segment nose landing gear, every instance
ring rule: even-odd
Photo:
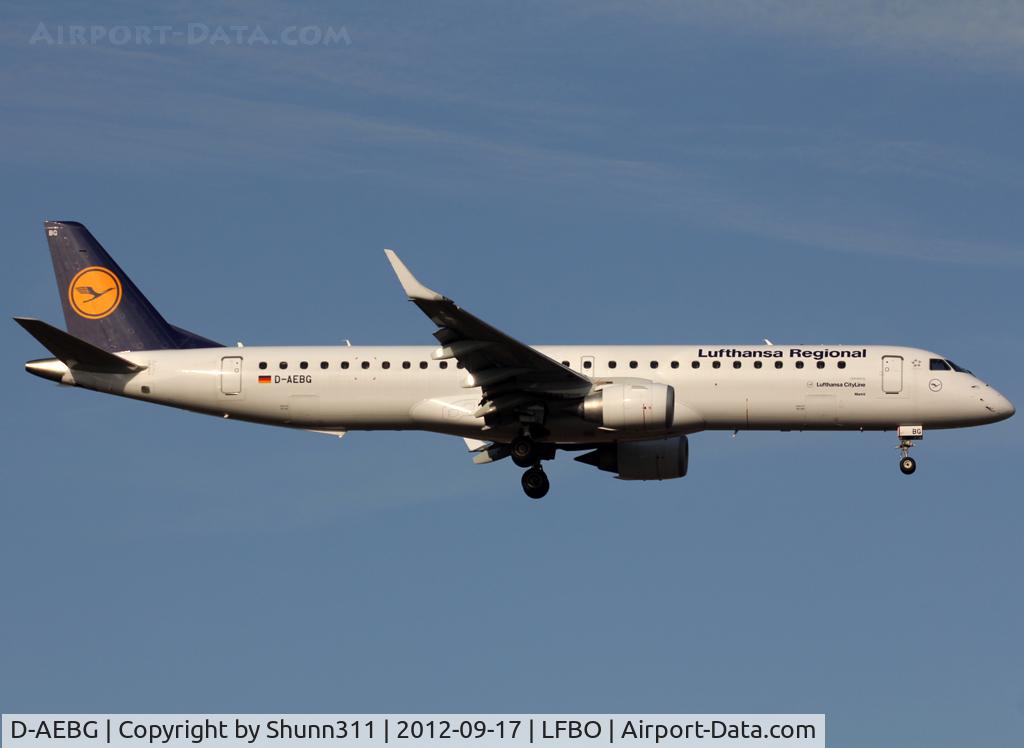
[[[900,440],[898,447],[901,453],[901,459],[899,464],[901,472],[905,475],[912,475],[916,470],[916,461],[909,456],[909,451],[914,445],[914,441],[923,438],[923,428],[920,426],[900,426],[897,430],[898,436]]]

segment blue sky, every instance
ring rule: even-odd
[[[423,280],[518,338],[538,343],[895,342],[941,350],[1020,403],[1021,337],[1024,10],[1001,2],[534,3],[256,3],[164,5],[8,2],[0,13],[0,206],[8,271],[6,313],[62,319],[41,224],[45,218],[83,220],[169,320],[224,342],[429,344],[431,325],[403,299],[380,248],[394,246]],[[1021,418],[984,428],[926,435],[912,480],[899,475],[892,434],[702,434],[691,440],[691,474],[682,481],[631,485],[562,458],[549,467],[554,490],[542,503],[523,498],[513,465],[472,466],[460,440],[425,434],[352,434],[343,440],[226,422],[55,387],[22,372],[42,350],[11,322],[0,333],[6,355],[0,515],[0,709],[7,711],[462,711],[827,712],[831,746],[1015,746],[1024,727]],[[344,27],[348,41],[330,45],[29,43],[39,26],[258,26],[272,39],[289,26]]]

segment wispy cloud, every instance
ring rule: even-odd
[[[802,40],[873,53],[881,52],[920,57],[945,65],[954,62],[997,67],[1024,72],[1024,5],[1014,0],[895,0],[888,2],[873,0],[734,0],[730,2],[711,0],[612,0],[597,7],[607,11],[654,16],[662,20],[690,24],[704,24],[749,35],[784,35]]]
[[[286,167],[290,178],[319,180],[345,173],[369,180],[377,177],[459,195],[484,181],[545,186],[555,193],[600,204],[644,206],[641,211],[668,214],[681,221],[816,250],[905,257],[928,261],[1014,266],[1024,265],[1021,247],[935,234],[935,225],[919,226],[877,208],[869,199],[836,205],[816,195],[804,195],[797,206],[766,189],[750,193],[749,186],[721,176],[723,164],[746,162],[741,172],[764,175],[801,166],[849,173],[950,181],[990,179],[990,165],[970,154],[952,154],[922,143],[865,141],[845,136],[790,132],[763,145],[689,146],[667,161],[612,157],[566,148],[553,148],[385,118],[357,115],[301,104],[174,92],[147,104],[151,117],[139,121],[85,101],[77,103],[80,120],[75,138],[60,155],[77,166],[126,173],[147,170],[157,163],[168,169],[231,170],[270,177]],[[0,127],[4,139],[27,144],[14,158],[29,160],[54,156],[52,144],[60,141],[63,129],[41,99],[35,115]],[[440,168],[409,170],[403,165],[413,160]],[[1010,181],[1015,175],[995,172]]]
[[[209,172],[224,169],[276,179],[380,178],[455,195],[477,192],[480,184],[499,184],[513,190],[543,185],[550,200],[575,200],[673,216],[681,222],[818,250],[898,256],[932,261],[1020,266],[1024,261],[1020,248],[971,236],[970,227],[905,217],[891,199],[874,197],[873,188],[899,180],[918,186],[940,184],[955,193],[966,185],[999,193],[1022,189],[1019,171],[996,153],[916,139],[857,134],[850,130],[732,123],[705,125],[640,116],[620,105],[564,96],[528,96],[531,86],[546,77],[537,71],[495,93],[492,79],[477,79],[465,63],[486,41],[461,33],[457,39],[469,49],[453,51],[427,33],[389,33],[378,24],[351,24],[352,48],[291,50],[203,47],[186,50],[98,46],[75,49],[26,49],[25,38],[0,31],[8,55],[16,47],[15,63],[0,71],[0,85],[11,94],[0,105],[0,131],[7,163],[61,163],[120,174],[145,173],[153,167]],[[984,1],[971,13],[949,3],[716,2],[663,3],[653,1],[603,6],[605,12],[642,13],[754,33],[793,34],[900,51],[940,48],[1013,50],[1020,30],[1015,9]],[[280,26],[296,20],[287,7],[271,2],[258,4],[255,20]],[[846,191],[831,199],[815,186],[827,180]],[[238,21],[224,6],[207,23]],[[178,7],[171,21],[189,18],[189,7]],[[795,175],[782,190],[775,175]]]

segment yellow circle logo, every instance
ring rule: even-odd
[[[97,266],[92,266],[79,271],[73,278],[68,289],[70,303],[76,314],[89,319],[102,319],[117,309],[122,298],[122,286],[116,275],[108,269]]]

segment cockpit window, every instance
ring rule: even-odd
[[[929,362],[929,369],[933,371],[947,371],[952,368],[945,360],[936,358],[932,358]]]
[[[972,372],[958,365],[954,362],[950,360],[946,360],[946,363],[950,365],[954,371],[962,373],[972,374]]]

